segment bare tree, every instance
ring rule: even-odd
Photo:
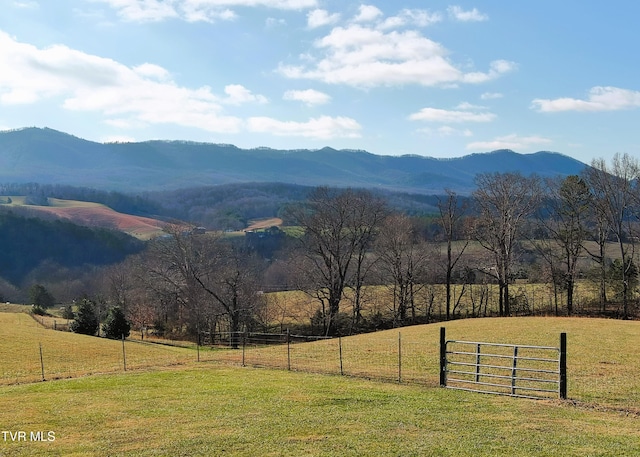
[[[415,323],[416,315],[416,308],[415,303],[416,295],[424,282],[428,261],[432,253],[426,248],[425,243],[420,243],[411,219],[407,216],[402,214],[396,214],[389,217],[381,227],[380,234],[376,243],[376,251],[378,258],[377,267],[381,274],[383,280],[393,291],[394,324],[398,325],[405,325],[410,319]]]
[[[629,318],[629,276],[632,270],[632,261],[635,250],[635,241],[633,225],[638,216],[638,184],[640,177],[640,165],[637,159],[633,158],[627,154],[615,154],[609,167],[603,159],[594,159],[590,167],[585,172],[586,179],[595,199],[599,204],[598,208],[602,213],[618,245],[622,266],[621,271],[623,318]]]
[[[364,265],[365,255],[375,237],[376,227],[381,223],[384,204],[369,192],[349,189],[341,191],[320,187],[313,192],[306,205],[290,208],[289,217],[304,230],[299,251],[303,258],[299,263],[304,281],[304,289],[321,303],[325,334],[337,334],[337,320],[345,289],[354,284],[357,294],[364,281],[367,270]]]
[[[257,301],[257,271],[250,255],[218,233],[198,234],[177,227],[168,229],[168,237],[154,241],[150,247],[149,254],[151,261],[148,268],[151,286],[157,289],[160,295],[174,299],[188,314],[192,332],[199,334],[200,330],[214,325],[221,316],[226,316],[229,331],[238,332],[248,323]]]
[[[451,306],[451,296],[452,274],[458,262],[464,253],[469,243],[468,239],[464,240],[454,254],[453,248],[453,241],[460,235],[461,229],[461,221],[466,211],[467,207],[465,204],[459,205],[457,194],[449,189],[445,189],[447,197],[444,201],[438,199],[439,216],[439,222],[443,230],[446,242],[447,252],[447,261],[445,266],[446,280],[446,320],[450,320]]]
[[[553,274],[558,264],[562,266],[563,285],[567,293],[567,314],[572,315],[574,306],[574,293],[577,276],[578,261],[584,249],[584,242],[587,236],[587,222],[591,209],[592,199],[586,182],[578,176],[572,175],[562,179],[553,179],[547,180],[547,194],[546,203],[538,219],[544,233],[542,239],[534,240],[534,243],[548,264]]]
[[[519,233],[526,217],[532,214],[540,200],[540,180],[537,176],[525,177],[518,173],[489,173],[476,176],[476,184],[477,188],[473,193],[474,199],[479,211],[479,215],[476,221],[475,235],[480,244],[492,254],[495,266],[495,274],[490,270],[486,270],[497,279],[499,287],[499,313],[503,316],[510,316],[509,295],[509,283],[511,279],[516,245],[519,239]]]

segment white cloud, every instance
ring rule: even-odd
[[[413,9],[403,9],[398,15],[389,17],[385,19],[376,25],[377,29],[385,30],[403,27],[408,25],[412,25],[420,27],[425,27],[433,24],[442,21],[442,15],[439,13],[432,13],[427,10]]]
[[[473,133],[468,129],[461,130],[448,126],[442,126],[437,129],[438,133],[442,136],[446,137],[449,136],[461,136],[468,137],[473,136]]]
[[[286,20],[281,18],[279,19],[270,17],[266,19],[265,23],[266,27],[271,28],[281,26],[286,26]]]
[[[400,14],[400,17],[406,18],[409,23],[422,27],[425,27],[443,20],[442,14],[438,13],[432,13],[427,10],[413,9],[403,9]]]
[[[411,114],[409,117],[410,120],[431,122],[448,123],[477,122],[492,122],[496,117],[496,115],[492,113],[477,113],[468,111],[454,110],[447,110],[432,108],[422,108],[419,112]]]
[[[387,32],[374,25],[351,24],[345,27],[334,27],[331,32],[314,43],[314,49],[317,55],[310,53],[304,54],[303,64],[297,65],[279,64],[278,71],[285,76],[294,79],[310,79],[332,84],[342,84],[364,88],[410,84],[416,84],[426,86],[445,85],[449,86],[461,83],[482,83],[496,78],[516,68],[516,64],[503,60],[491,62],[489,71],[465,73],[447,59],[448,52],[442,45],[427,38],[417,31],[411,30],[399,31],[395,30]]]
[[[466,102],[461,102],[463,103],[458,104],[455,108],[459,110],[482,110],[487,109],[487,107],[478,105],[474,105],[470,103]]]
[[[241,85],[226,85],[224,91],[228,97],[221,101],[227,104],[236,105],[247,103],[258,103],[263,104],[268,102],[267,98],[261,95],[257,95],[253,94],[250,90]]]
[[[335,24],[340,18],[340,13],[329,14],[326,10],[320,9],[316,9],[307,13],[307,23],[308,27],[312,29],[327,25]]]
[[[316,139],[351,138],[359,138],[361,127],[359,123],[352,118],[344,117],[336,117],[322,116],[317,118],[313,118],[306,122],[282,121],[267,117],[252,117],[247,120],[248,131],[259,133],[269,133],[278,136],[296,136]]]
[[[105,3],[117,11],[118,15],[125,20],[142,22],[151,21],[160,21],[173,18],[179,18],[191,22],[203,21],[212,22],[219,20],[231,20],[236,18],[236,13],[230,8],[239,7],[266,7],[284,10],[300,10],[317,7],[318,0],[90,0],[94,2]]]
[[[63,108],[76,111],[90,111],[102,114],[107,122],[112,121],[112,125],[138,126],[148,124],[173,124],[193,127],[214,132],[238,132],[242,125],[241,119],[222,114],[222,102],[249,96],[242,86],[227,86],[227,99],[215,95],[208,86],[192,89],[177,85],[166,70],[154,64],[145,64],[132,68],[112,60],[88,54],[60,45],[40,49],[32,45],[18,42],[5,33],[0,32],[0,88],[0,104],[31,104],[44,99],[61,99]]]
[[[139,75],[144,78],[148,78],[153,79],[160,81],[166,81],[170,79],[170,75],[167,70],[155,64],[146,63],[133,68],[133,71]]]
[[[640,107],[640,91],[635,91],[607,86],[596,86],[590,90],[587,100],[583,100],[570,98],[548,99],[536,99],[532,101],[532,108],[540,112],[581,111],[593,112],[631,109]]]
[[[105,143],[132,143],[137,141],[135,137],[128,136],[122,135],[113,135],[109,136],[106,136],[99,139],[100,142]]]
[[[468,11],[463,10],[460,6],[450,6],[447,10],[450,16],[454,19],[458,21],[465,22],[474,22],[485,21],[489,19],[487,15],[479,12],[476,8]]]
[[[498,137],[490,141],[468,143],[466,147],[467,150],[481,151],[489,151],[503,149],[510,149],[516,151],[530,150],[539,146],[537,145],[544,145],[553,142],[549,139],[538,136],[528,136],[522,137],[515,134],[499,137]]]
[[[502,93],[498,93],[486,92],[482,94],[481,94],[480,98],[483,100],[487,100],[503,98],[503,94]]]
[[[481,72],[473,72],[465,74],[462,78],[464,82],[471,83],[483,83],[497,78],[503,74],[513,71],[518,67],[516,63],[504,60],[498,60],[490,62],[490,71],[485,73]]]
[[[142,22],[151,21],[159,21],[172,18],[175,18],[179,16],[178,12],[172,2],[166,2],[159,0],[93,0],[97,2],[106,3],[113,8],[117,10],[119,15],[125,20]]]
[[[382,11],[376,7],[372,5],[360,5],[358,15],[352,20],[355,22],[370,22],[374,21],[383,15]]]
[[[283,100],[299,101],[304,103],[310,106],[317,105],[325,104],[329,102],[332,98],[327,94],[316,90],[310,89],[305,90],[291,90],[284,93]]]
[[[16,8],[25,9],[38,9],[40,6],[38,2],[34,0],[24,0],[20,1],[16,0],[17,1],[13,1],[12,6]]]

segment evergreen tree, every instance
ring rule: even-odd
[[[47,289],[43,286],[39,284],[35,284],[30,287],[29,291],[29,295],[31,303],[37,307],[44,309],[52,307],[55,303],[55,299]]]
[[[84,298],[79,305],[76,318],[71,324],[71,330],[76,333],[91,335],[95,335],[99,327],[99,322],[95,310],[95,303],[91,300]]]
[[[120,307],[115,307],[110,310],[106,320],[102,327],[103,332],[107,338],[115,339],[119,339],[124,336],[125,338],[129,336],[131,327]]]

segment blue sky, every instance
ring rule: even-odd
[[[49,127],[95,141],[186,140],[234,144],[241,147],[364,149],[382,155],[412,154],[445,158],[506,148],[525,153],[543,150],[557,151],[588,163],[594,158],[610,158],[616,153],[640,154],[640,64],[638,60],[640,1],[605,1],[546,0],[526,1],[486,0],[468,1],[220,0],[0,0],[0,128]]]

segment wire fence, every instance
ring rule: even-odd
[[[202,344],[145,339],[141,341],[134,336],[121,341],[82,335],[61,331],[64,327],[56,323],[46,328],[27,314],[0,313],[0,327],[4,333],[0,342],[0,384],[13,384],[82,376],[101,373],[111,373],[201,362],[207,362],[349,376],[422,385],[438,385],[438,341],[436,335],[432,337],[413,333],[409,328],[396,332],[390,331],[339,338],[297,335],[289,333],[219,333],[208,339],[201,338]]]
[[[270,334],[268,341],[264,336],[247,333],[229,334],[228,339],[233,349],[209,354],[216,360],[244,366],[262,367],[327,374],[333,374],[415,384],[438,385],[438,374],[437,341],[428,341],[423,338],[403,337],[402,332],[386,332],[384,333],[359,335],[343,338],[304,337],[290,334]]]
[[[66,331],[52,331],[64,329],[59,323],[46,328],[27,314],[0,313],[0,326],[5,334],[0,341],[0,384],[14,384],[106,373],[111,373],[200,362],[206,362],[350,376],[397,382],[438,386],[438,341],[436,335],[432,338],[412,333],[408,328],[398,332],[384,332],[339,338],[296,335],[288,333],[234,333],[218,334],[205,345],[191,343],[129,338],[121,341],[74,334]]]

